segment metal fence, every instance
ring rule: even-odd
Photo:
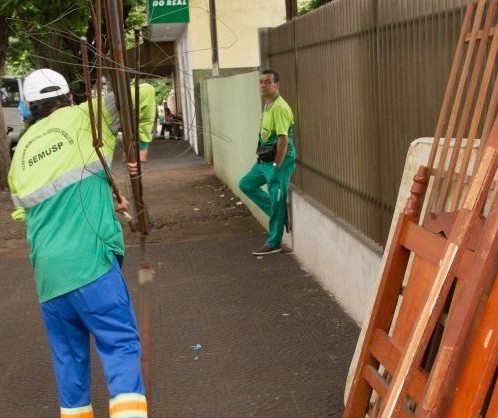
[[[267,39],[269,63],[282,74],[282,94],[294,110],[296,119],[296,145],[298,152],[298,166],[293,181],[294,185],[375,242],[384,244],[388,233],[409,144],[414,138],[433,136],[466,6],[471,0],[336,0],[316,10],[268,32]]]

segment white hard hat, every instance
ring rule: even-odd
[[[31,102],[68,94],[70,90],[67,82],[62,75],[50,69],[39,69],[28,75],[24,81],[23,91],[26,101]]]

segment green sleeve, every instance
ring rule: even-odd
[[[155,94],[155,90],[153,86],[143,82],[140,86],[140,104],[139,131],[140,147],[142,150],[142,143],[150,143],[153,138],[152,132],[153,132],[156,111]]]
[[[140,86],[139,121],[139,139],[141,143],[150,143],[152,140],[152,134],[155,117],[156,108],[155,101],[155,90],[153,86],[143,82]],[[120,129],[119,113],[115,101],[114,95],[111,93],[105,96],[104,101],[105,105],[104,110],[104,119],[112,132],[116,132]],[[134,101],[133,87],[132,85],[132,100]]]
[[[278,136],[283,135],[287,136],[290,128],[293,122],[292,117],[287,111],[284,107],[280,106],[274,110],[273,114],[275,131]]]
[[[16,176],[15,171],[16,167],[14,162],[11,166],[8,176],[8,182],[11,196],[15,197],[18,194],[15,181]],[[26,217],[26,212],[24,208],[17,206],[14,200],[15,209],[12,213],[11,216],[13,220],[20,220],[24,221]]]

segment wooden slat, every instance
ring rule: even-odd
[[[498,25],[497,25],[491,42],[491,46],[487,52],[487,60],[483,75],[477,76],[480,74],[475,74],[475,83],[479,82],[479,91],[476,103],[473,106],[473,115],[469,131],[466,136],[467,140],[464,153],[460,165],[458,179],[454,188],[450,211],[454,211],[458,208],[465,180],[466,180],[468,167],[470,160],[474,142],[476,140],[478,128],[481,121],[481,117],[486,97],[488,96],[488,87],[493,73],[495,69],[497,50],[498,50]],[[489,4],[487,12],[488,16],[486,23],[486,27],[484,30],[488,32],[487,26],[490,26],[495,16],[497,4],[497,0],[492,0]],[[483,58],[488,47],[487,42],[483,41],[479,48],[479,53],[482,52]],[[453,149],[455,164],[459,150]],[[452,165],[447,168],[451,171]],[[460,134],[464,135],[463,130]],[[476,68],[473,72],[476,73]]]
[[[395,372],[397,365],[401,356],[401,349],[395,346],[388,336],[385,331],[380,330],[376,330],[372,344],[372,354],[387,371],[391,375]]]
[[[447,86],[445,92],[434,136],[434,141],[430,153],[428,161],[428,168],[430,172],[435,166],[435,160],[439,145],[439,141],[442,136],[447,120],[448,113],[454,93],[458,77],[458,71],[461,65],[463,55],[463,47],[466,34],[467,34],[472,21],[472,17],[477,5],[476,3],[470,3],[467,7],[463,22],[452,65]],[[444,170],[444,165],[443,167],[439,167],[439,169]]]
[[[372,390],[372,386],[366,380],[364,376],[365,370],[371,367],[376,370],[378,363],[372,355],[370,351],[374,334],[377,329],[388,330],[391,325],[409,258],[410,252],[399,243],[401,233],[406,223],[413,219],[401,214],[399,218],[392,239],[392,243],[388,250],[384,269],[381,276],[374,304],[371,313],[369,322],[365,332],[363,344],[359,356],[349,395],[347,401],[344,416],[349,418],[364,417],[368,406]]]
[[[385,332],[377,329],[372,345],[372,353],[377,360],[385,367],[389,374],[393,375],[401,357],[401,350],[395,346],[393,342]],[[414,372],[412,379],[407,391],[411,398],[415,400],[417,403],[421,401],[423,396],[424,391],[427,380],[427,375],[424,371],[419,369]]]
[[[364,368],[363,375],[364,379],[368,382],[371,388],[382,398],[387,394],[388,389],[388,385],[384,378],[379,374],[377,369],[370,365]]]
[[[469,118],[473,109],[474,113],[472,123],[476,130],[480,119],[484,102],[484,95],[481,103],[475,103],[475,97],[480,88],[482,93],[486,94],[489,81],[494,64],[494,59],[489,67],[485,69],[490,73],[482,75],[482,70],[485,60],[488,46],[488,42],[484,41],[479,43],[470,78],[466,96],[459,117],[458,126],[447,169],[450,173],[455,172],[458,158],[461,153],[461,147],[462,141],[466,133]],[[436,208],[436,214],[444,211],[449,197],[452,184],[451,177],[449,176],[443,179],[443,183],[438,198],[440,203]],[[490,30],[494,19],[496,7],[496,0],[490,0],[486,11],[484,29],[486,32]],[[473,142],[475,136],[468,140],[466,146],[472,148]],[[464,153],[463,159],[470,158],[470,153]],[[463,163],[469,164],[464,159]],[[456,207],[449,209],[456,210]]]
[[[451,141],[455,136],[455,130],[454,130],[459,113],[465,86],[469,75],[477,34],[480,28],[480,24],[485,8],[485,1],[482,0],[477,3],[473,3],[469,4],[464,20],[464,27],[463,31],[468,32],[468,26],[475,11],[474,21],[472,26],[470,42],[466,49],[466,53],[457,88],[453,100],[453,104],[447,124],[444,140],[439,159],[431,193],[429,197],[428,209],[427,214],[433,211],[440,205],[439,201],[440,191],[444,177],[443,174],[446,168],[446,161]],[[436,133],[434,142],[429,161],[431,163],[432,155],[438,151],[440,134]],[[455,55],[463,54],[463,41],[465,34],[463,34],[457,47],[457,51]],[[459,68],[452,67],[450,78],[454,75],[456,76]],[[429,169],[433,167],[429,163]]]
[[[420,257],[434,265],[438,265],[443,255],[444,247],[447,242],[445,238],[436,234],[413,222],[407,221],[403,227],[400,237],[400,244],[412,252],[416,253]],[[465,250],[463,257],[455,275],[462,280],[466,280],[468,269],[474,255],[474,251]]]
[[[368,366],[364,371],[364,377],[379,396],[382,399],[387,392],[388,386],[383,377],[379,375],[378,371],[374,368],[372,366]],[[399,411],[397,411],[396,415],[392,418],[413,418],[414,416],[412,412],[407,410],[404,408]]]
[[[416,223],[407,221],[400,236],[400,244],[411,251],[416,253],[421,257],[433,264],[437,266],[443,255],[446,243],[446,239],[433,233],[428,231]]]
[[[421,307],[428,296],[438,265],[430,263],[417,255],[414,256],[404,290],[402,300],[398,311],[395,325],[390,333],[395,344],[399,347],[405,347],[418,317]]]
[[[454,397],[449,409],[447,418],[473,418],[477,417],[483,406],[485,398],[488,392],[498,364],[498,275],[495,279],[492,290],[486,303],[470,348],[465,360],[462,372],[458,380]]]
[[[492,28],[487,31],[487,35],[485,35],[485,36],[490,38],[494,36],[494,33],[496,26],[493,26]],[[477,39],[482,39],[484,36],[484,30],[480,30],[477,34]],[[465,42],[469,42],[471,34],[469,33],[468,33],[465,38]]]
[[[476,163],[480,160],[481,152],[484,148],[484,139],[488,137],[492,124],[496,116],[496,110],[498,103],[498,78],[496,78],[488,109],[486,115],[482,132],[482,142],[479,148],[478,157],[477,155],[476,161],[473,172],[475,172],[478,164]]]

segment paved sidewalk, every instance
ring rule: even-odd
[[[264,239],[264,233],[244,232],[202,239],[154,244],[149,247],[148,256],[157,271],[153,287],[153,382],[151,402],[154,418],[212,417],[217,418],[255,417],[282,418],[340,417],[342,413],[344,384],[359,330],[356,325],[291,254],[280,254],[259,258],[251,256],[251,250],[258,247]],[[0,260],[2,270],[0,300],[0,403],[3,416],[11,418],[53,418],[59,415],[48,352],[35,298],[31,269],[26,256]],[[94,405],[96,418],[107,417],[107,396],[99,364],[94,360]],[[139,260],[138,247],[128,250],[125,269],[133,299],[138,300],[137,272]],[[184,157],[195,163],[196,159],[188,151]]]

